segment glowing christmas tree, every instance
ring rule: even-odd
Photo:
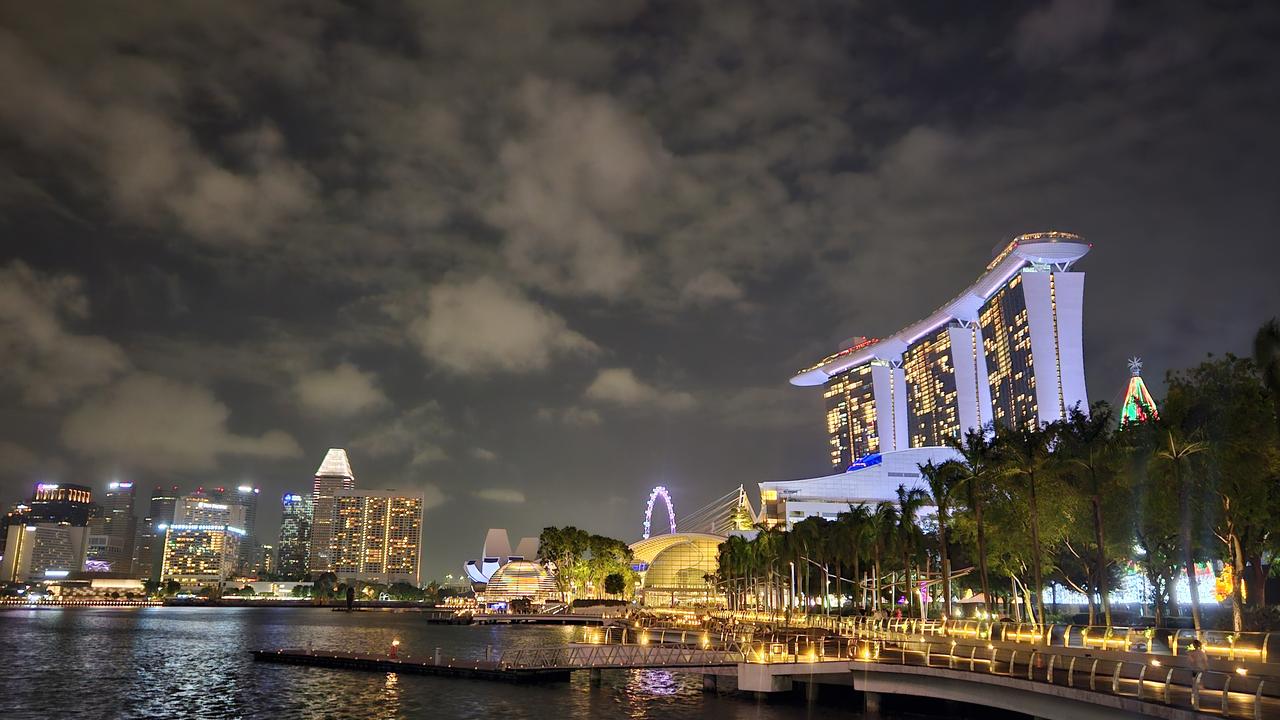
[[[1159,417],[1154,400],[1148,391],[1141,377],[1142,362],[1138,357],[1129,358],[1128,364],[1131,372],[1131,377],[1125,395],[1119,421],[1122,426],[1130,422],[1142,422]]]

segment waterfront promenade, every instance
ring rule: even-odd
[[[1130,717],[1190,718],[1200,715],[1260,719],[1280,716],[1280,665],[1273,663],[1272,635],[1204,639],[1212,650],[1208,668],[1196,669],[1185,654],[1185,635],[1175,632],[1160,639],[1155,632],[1058,626],[1038,627],[996,623],[822,618],[795,618],[789,623],[768,623],[757,617],[722,615],[717,619],[737,621],[737,627],[728,633],[699,629],[677,619],[646,628],[614,627],[587,631],[584,643],[503,651],[482,659],[438,657],[412,658],[330,651],[266,650],[255,653],[256,660],[382,671],[392,669],[481,679],[565,681],[570,673],[614,669],[663,668],[704,674],[704,687],[764,694],[792,691],[798,683],[814,694],[821,685],[842,685],[861,692],[867,713],[876,713],[885,695],[906,695],[964,702],[1047,718]]]

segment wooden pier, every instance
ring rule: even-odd
[[[434,658],[425,659],[408,656],[393,658],[386,654],[353,653],[326,650],[280,649],[251,651],[255,660],[262,662],[365,671],[405,673],[513,682],[545,682],[568,681],[571,669],[565,668],[510,667],[494,661],[441,659],[438,664]]]
[[[736,665],[744,659],[741,653],[722,650],[654,645],[613,645],[575,644],[573,645],[506,649],[494,660],[444,658],[438,651],[431,659],[409,656],[393,657],[389,654],[356,653],[333,650],[281,649],[251,651],[256,661],[380,672],[400,672],[451,677],[518,682],[540,682],[567,681],[572,671],[591,670],[594,681],[602,670],[654,668],[680,669],[695,672]]]

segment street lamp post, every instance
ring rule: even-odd
[[[804,560],[823,571],[824,577],[824,588],[823,607],[824,615],[828,614],[827,610],[827,597],[830,593],[830,579],[829,566],[825,564],[820,564],[813,560],[805,556],[799,556]]]
[[[794,561],[789,561],[790,569],[790,595],[787,606],[788,612],[788,618],[796,600],[796,570]]]

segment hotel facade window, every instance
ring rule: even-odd
[[[848,371],[833,379],[824,392],[827,411],[827,426],[833,467],[846,467],[858,458],[879,451],[880,443],[876,425],[877,413],[871,367],[866,365]]]
[[[949,327],[944,327],[910,347],[903,357],[908,399],[910,443],[912,447],[945,445],[946,438],[958,436],[960,430],[955,373],[951,357],[951,335]]]
[[[1003,288],[994,295],[983,308],[980,321],[985,341],[984,347],[989,375],[994,419],[998,424],[1009,426],[1035,426],[1038,416],[1035,389],[1036,380],[1026,304],[1023,292],[1022,276],[1020,272]]]

